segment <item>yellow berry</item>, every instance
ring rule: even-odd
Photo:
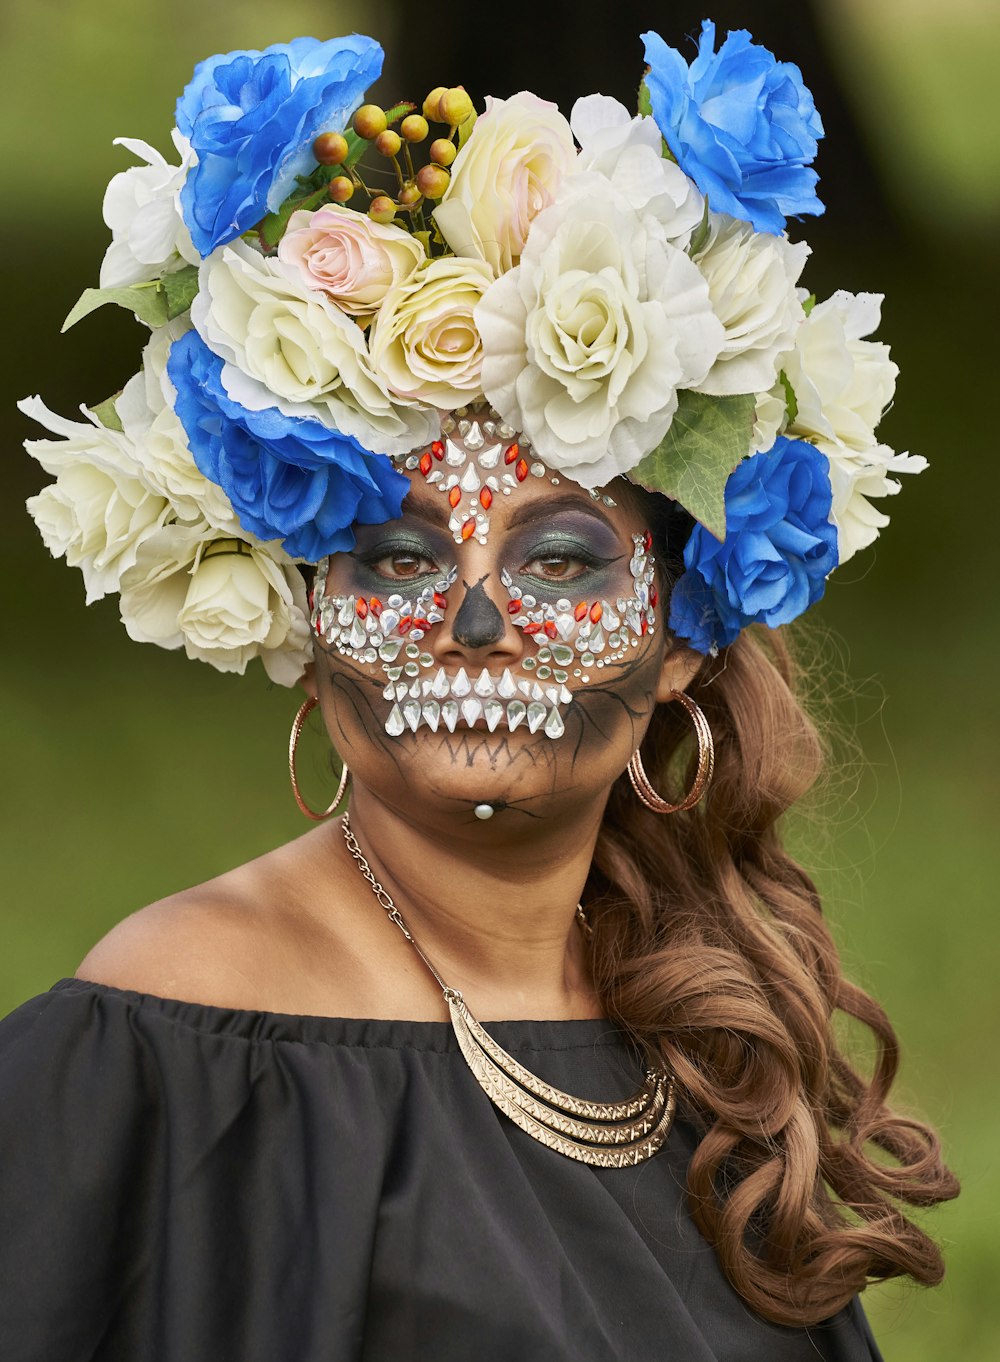
[[[400,206],[405,207],[411,207],[418,203],[422,197],[421,193],[414,182],[407,182],[399,192],[398,199]]]
[[[441,121],[438,107],[441,97],[447,93],[447,87],[441,86],[434,88],[426,97],[422,105],[424,118],[434,121]]]
[[[355,185],[348,176],[337,176],[329,182],[327,189],[330,198],[336,203],[347,203],[355,192]]]
[[[418,114],[411,114],[402,120],[400,127],[400,133],[407,142],[421,142],[429,135],[429,128],[427,118]]]
[[[451,165],[457,155],[457,151],[453,142],[446,138],[440,138],[431,143],[429,153],[431,160],[440,166],[447,167]]]
[[[474,110],[472,101],[466,91],[460,87],[455,87],[446,91],[439,101],[439,112],[441,120],[454,127],[463,122],[473,114]]]
[[[374,221],[381,224],[387,224],[393,221],[396,211],[396,206],[391,199],[384,195],[380,195],[373,199],[368,210],[369,217]]]
[[[342,165],[348,155],[348,144],[342,133],[327,132],[317,136],[313,143],[312,150],[316,160],[321,164],[328,165]]]
[[[374,143],[375,149],[384,156],[391,157],[397,155],[401,147],[401,137],[393,130],[388,128],[375,138]]]
[[[434,164],[430,164],[422,167],[416,174],[416,185],[424,196],[431,199],[440,199],[446,192],[450,182],[450,176],[444,168]]]
[[[381,107],[373,104],[367,104],[360,107],[354,115],[353,127],[358,136],[370,141],[378,137],[387,127],[387,120],[385,112]]]

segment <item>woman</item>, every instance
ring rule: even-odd
[[[863,339],[877,322],[877,301],[843,295],[808,308],[795,291],[806,250],[782,236],[783,213],[817,211],[811,160],[821,128],[797,72],[732,33],[717,53],[710,24],[691,69],[653,33],[638,118],[595,95],[575,106],[571,133],[558,111],[523,93],[475,122],[460,88],[432,91],[421,113],[359,105],[379,56],[369,40],[310,41],[203,62],[178,106],[180,168],[150,164],[108,191],[113,238],[101,285],[135,290],[128,300],[153,329],[141,374],[79,427],[24,405],[66,440],[31,443],[57,480],[31,507],[51,548],[82,566],[92,596],[117,589],[131,635],[240,671],[258,653],[274,679],[305,685],[289,751],[293,793],[309,816],[348,813],[255,862],[142,910],[98,945],[77,973],[3,1024],[5,1358],[878,1357],[856,1298],[868,1279],[906,1273],[932,1283],[941,1276],[938,1251],[899,1207],[931,1204],[955,1193],[932,1134],[886,1109],[896,1042],[879,1007],[843,979],[811,881],[781,847],[778,818],[813,783],[820,743],[791,692],[794,670],[779,634],[822,593],[827,575],[886,522],[869,498],[897,489],[889,470],[919,470],[874,441],[873,427],[892,393],[886,348]],[[308,712],[317,705],[344,765],[340,785],[325,813],[305,804],[297,785],[295,747]],[[874,1033],[877,1062],[862,1078],[837,1047],[838,1010]],[[358,153],[373,149],[399,171],[391,201],[368,186]],[[436,118],[449,132],[412,164]],[[839,389],[821,359],[840,339]]]

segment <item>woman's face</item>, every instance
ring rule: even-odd
[[[594,495],[547,470],[506,430],[483,413],[464,419],[434,445],[406,460],[411,487],[398,521],[358,528],[355,549],[332,557],[324,580],[321,565],[314,598],[316,686],[333,743],[359,780],[392,808],[454,814],[471,823],[475,806],[489,805],[507,821],[579,809],[582,801],[602,801],[645,733],[655,702],[686,683],[700,659],[683,648],[666,657],[659,599],[663,588],[638,497],[626,493]]]

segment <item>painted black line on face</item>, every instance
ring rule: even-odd
[[[463,579],[463,584],[466,588],[466,594],[454,620],[452,631],[453,637],[460,645],[475,649],[491,646],[500,641],[506,631],[502,615],[485,591],[483,583],[489,578],[487,573],[471,587]]]

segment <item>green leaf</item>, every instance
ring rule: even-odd
[[[189,265],[163,276],[160,284],[166,299],[169,319],[174,319],[189,309],[198,291],[199,279],[199,270],[197,265]]]
[[[304,196],[298,191],[289,196],[274,213],[268,214],[258,225],[256,229],[262,244],[269,249],[274,249],[283,236],[292,213],[298,210],[312,211],[328,200],[326,184],[322,187]]]
[[[779,371],[779,380],[784,390],[788,417],[788,424],[791,425],[795,422],[798,412],[797,399],[794,390],[788,377],[784,370]]]
[[[650,490],[663,493],[677,501],[716,538],[723,540],[726,530],[724,491],[729,474],[749,452],[756,404],[755,393],[715,398],[685,389],[680,392],[678,409],[663,442],[627,474],[630,480]]]
[[[137,318],[151,329],[164,325],[169,319],[168,301],[165,293],[160,290],[159,281],[118,288],[86,288],[80,298],[68,315],[62,327],[63,333],[93,311],[106,304],[115,304],[133,312]]]
[[[640,83],[638,91],[637,112],[639,116],[652,116],[652,111],[651,101],[647,84],[644,78]]]
[[[688,253],[693,259],[705,247],[710,234],[708,201],[706,197],[701,223],[693,233]]]
[[[120,392],[89,408],[93,415],[97,417],[103,427],[112,431],[123,432],[123,427],[116,408],[116,401]]]
[[[815,294],[810,294],[808,298],[802,304],[804,313],[808,317],[815,306],[817,300]]]

